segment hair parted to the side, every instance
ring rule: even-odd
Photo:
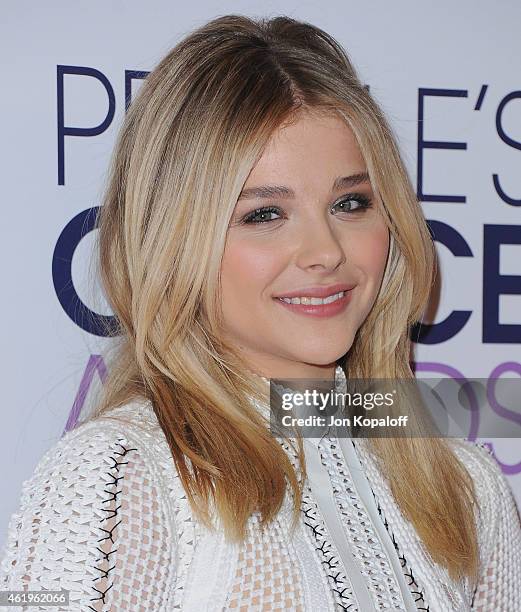
[[[129,108],[116,143],[108,182],[98,220],[98,266],[105,295],[118,322],[120,335],[96,414],[109,414],[111,409],[141,396],[150,399],[170,447],[175,464],[194,511],[208,526],[214,522],[212,507],[230,538],[243,538],[248,517],[259,510],[264,526],[278,513],[287,487],[293,495],[295,521],[299,512],[302,482],[280,445],[262,421],[250,398],[265,401],[265,387],[246,372],[238,354],[221,339],[219,276],[228,223],[244,183],[274,131],[303,109],[341,115],[357,137],[374,189],[380,194],[391,239],[390,252],[380,294],[341,364],[349,378],[411,378],[409,329],[422,316],[431,288],[436,260],[433,242],[388,122],[358,77],[345,51],[331,36],[315,26],[282,16],[255,20],[238,14],[215,18],[187,36],[165,56],[147,78]],[[475,496],[471,478],[444,438],[371,438],[368,443],[405,517],[412,522],[433,560],[445,566],[452,577],[476,576],[479,562],[473,511]],[[305,471],[301,442],[297,442],[303,475]]]

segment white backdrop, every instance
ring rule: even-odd
[[[92,0],[88,2],[3,0],[0,38],[3,62],[1,165],[3,209],[1,256],[4,293],[0,304],[4,337],[1,368],[3,389],[1,442],[2,494],[0,501],[0,543],[4,540],[8,517],[17,507],[22,480],[28,479],[40,456],[62,435],[66,424],[101,383],[105,367],[100,356],[110,342],[85,330],[76,309],[65,306],[73,287],[84,304],[101,314],[110,314],[98,292],[87,282],[92,231],[79,241],[90,208],[98,206],[114,139],[125,110],[125,91],[137,91],[140,73],[149,71],[182,36],[211,18],[231,12],[255,16],[284,14],[315,23],[343,43],[368,87],[388,115],[399,138],[413,180],[422,199],[425,213],[434,230],[441,267],[441,285],[435,323],[458,311],[464,325],[452,319],[440,326],[432,343],[417,343],[415,359],[424,374],[476,377],[521,376],[521,79],[519,75],[521,3],[512,1],[487,2],[472,0],[427,2],[415,0],[271,1],[201,1],[193,3]],[[521,502],[521,423],[512,421],[512,439],[494,442],[494,451]]]

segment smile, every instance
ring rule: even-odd
[[[284,309],[297,314],[319,318],[332,317],[341,313],[346,309],[351,299],[353,290],[346,290],[322,298],[302,296],[296,297],[278,297],[274,298],[277,303],[281,305]]]
[[[340,299],[344,296],[345,292],[341,290],[341,292],[333,294],[324,298],[310,297],[292,297],[294,298],[285,297],[277,298],[286,303],[291,304],[315,305],[319,305],[332,303]]]

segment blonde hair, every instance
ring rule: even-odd
[[[259,510],[264,526],[278,513],[288,484],[294,495],[294,520],[298,517],[303,485],[287,456],[251,404],[251,398],[265,399],[265,388],[245,371],[235,350],[221,339],[219,276],[228,223],[242,187],[273,132],[301,108],[333,113],[343,117],[357,138],[372,184],[383,200],[383,214],[390,231],[390,252],[380,293],[341,364],[348,378],[414,378],[409,363],[411,347],[410,328],[422,316],[432,286],[435,255],[433,242],[391,130],[380,109],[360,81],[345,51],[331,36],[315,26],[282,16],[257,20],[231,14],[213,20],[189,34],[166,55],[146,79],[128,111],[118,137],[98,222],[99,271],[107,300],[113,310],[120,335],[97,412],[102,415],[134,398],[150,398],[192,507],[202,521],[211,525],[210,503],[214,505],[229,538],[243,539],[248,516]],[[404,516],[411,521],[433,560],[445,566],[452,577],[477,576],[478,552],[473,514],[474,492],[472,480],[444,438],[371,438],[370,447]],[[300,467],[305,475],[302,447],[299,440]]]

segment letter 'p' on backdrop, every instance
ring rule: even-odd
[[[7,0],[3,3],[0,36],[2,52],[1,138],[2,218],[2,371],[0,544],[5,539],[8,517],[17,507],[22,482],[30,476],[40,456],[76,422],[94,390],[102,384],[107,371],[102,355],[110,348],[111,339],[101,336],[101,318],[112,316],[97,285],[89,281],[95,219],[117,130],[128,106],[149,71],[178,40],[194,28],[219,15],[234,13],[261,16],[284,14],[310,22],[328,31],[345,46],[367,87],[391,120],[438,249],[439,276],[426,317],[431,322],[415,331],[417,376],[485,378],[487,394],[494,395],[494,381],[502,377],[521,378],[521,75],[521,3],[513,1],[440,0],[434,4],[415,0],[278,1],[139,2],[135,0],[93,0],[87,2]],[[521,424],[518,413],[497,399],[497,418],[506,420],[513,437],[488,440],[521,503]]]

